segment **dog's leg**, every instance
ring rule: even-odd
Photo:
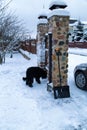
[[[26,85],[30,84],[29,83],[28,79],[26,79]]]
[[[31,76],[28,80],[28,84],[31,88],[32,87],[34,86],[32,85],[33,83],[33,78]]]
[[[36,82],[40,84],[41,83],[40,78],[35,78],[36,80]]]

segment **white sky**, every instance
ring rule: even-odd
[[[19,16],[20,19],[24,19],[22,20],[24,21],[26,25],[29,30],[34,32],[37,28],[37,24],[38,18],[37,20],[38,14],[40,14],[43,8],[43,4],[47,13],[49,10],[49,5],[52,0],[13,0],[10,5],[11,11],[12,9],[14,13],[15,10],[15,14],[18,16]],[[75,18],[80,19],[84,21],[87,21],[87,0],[64,0],[68,6],[66,9],[70,12],[70,16],[71,18]]]

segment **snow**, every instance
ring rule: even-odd
[[[48,22],[48,20],[44,18],[43,19],[39,19],[37,25],[40,24],[47,24]]]
[[[46,10],[44,8],[39,15],[38,16],[38,17],[43,16],[47,16]]]
[[[51,11],[48,15],[48,19],[53,16],[70,16],[69,12],[65,9],[55,9]]]
[[[65,2],[62,0],[53,0],[55,1],[52,0],[49,6],[49,8],[54,5],[64,5],[65,6],[66,5],[67,6]]]
[[[37,44],[37,65],[41,65],[39,64],[43,62],[44,64],[45,62],[45,50],[46,52],[45,47],[45,42],[41,42]]]
[[[26,60],[21,54],[17,53],[13,55],[13,58],[10,58],[9,54],[7,54],[6,59],[6,63],[1,65],[0,66],[0,130],[87,130],[87,92],[79,89],[75,86],[73,72],[74,68],[76,65],[84,62],[85,64],[87,61],[87,57],[85,56],[81,56],[87,53],[87,49],[80,49],[76,48],[78,49],[69,49],[69,60],[68,83],[70,87],[70,98],[58,99],[54,99],[53,93],[47,91],[47,79],[41,80],[41,84],[39,84],[34,81],[33,86],[33,88],[28,87],[22,79],[23,76],[25,76],[25,72],[28,67],[37,65],[37,55],[27,53],[27,55],[32,59],[30,60]],[[70,52],[74,53],[83,54],[81,55],[75,55],[70,53]]]
[[[36,24],[47,24],[48,22],[49,21],[45,18],[40,18],[39,20],[38,18],[38,23]],[[47,14],[45,10],[43,8],[42,12],[38,15],[38,17],[42,16],[42,17],[46,16],[47,18]]]

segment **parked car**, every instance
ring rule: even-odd
[[[74,75],[75,83],[77,87],[83,90],[87,90],[87,63],[82,63],[84,64],[80,64],[75,67],[74,71]]]

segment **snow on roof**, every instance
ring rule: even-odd
[[[53,1],[53,0],[52,1],[49,6],[50,9],[53,5],[65,6],[66,8],[67,4],[62,0],[57,0]]]
[[[48,18],[49,18],[56,15],[59,16],[69,16],[70,15],[68,11],[64,9],[55,9],[48,14]]]
[[[46,18],[48,14],[48,10],[47,10],[43,8],[38,15],[39,20],[41,18]]]
[[[77,21],[73,23],[68,24],[71,26],[77,26],[78,25],[78,21]]]
[[[43,19],[39,19],[37,24],[47,24],[48,22],[48,20],[44,18]]]
[[[38,18],[43,17],[47,17],[47,13],[43,12],[41,12],[38,16]]]

